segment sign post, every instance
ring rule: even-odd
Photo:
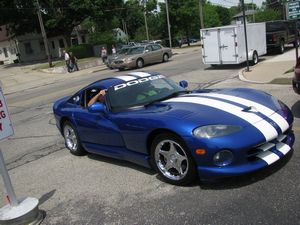
[[[14,132],[12,126],[8,113],[8,109],[7,109],[5,101],[1,88],[0,89],[0,140],[7,138],[12,135],[13,135]],[[7,169],[5,165],[4,159],[1,148],[0,150],[0,173],[1,173],[6,190],[8,198],[9,203],[13,206],[17,206],[18,202],[13,188],[11,182]]]
[[[300,19],[300,0],[294,0],[296,1],[291,1],[286,3],[286,11],[287,19],[290,20],[294,20],[295,22],[295,46],[296,58],[296,62],[297,64],[298,57],[299,33],[298,27],[297,20]]]
[[[38,208],[39,203],[38,199],[29,197],[18,200],[15,193],[7,170],[2,152],[0,148],[0,171],[7,194],[7,197],[9,204],[4,206],[5,207],[0,208],[0,224],[4,224],[8,225],[13,224],[39,224],[43,219],[43,215]],[[0,141],[9,137],[13,135],[14,133],[11,121],[9,115],[4,96],[0,86]]]

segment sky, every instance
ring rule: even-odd
[[[236,6],[238,5],[239,1],[240,0],[209,0],[211,3],[227,7]],[[245,3],[252,3],[252,2],[256,4],[257,5],[259,6],[257,7],[261,7],[262,3],[265,0],[244,0]],[[158,2],[163,2],[166,0],[158,0]]]
[[[212,3],[217,4],[224,6],[231,7],[229,6],[234,6],[238,5],[239,1],[240,0],[208,0]],[[263,0],[244,0],[245,3],[252,3],[252,2],[256,4],[257,5],[259,6],[257,7],[261,7]]]

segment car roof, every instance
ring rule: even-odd
[[[140,71],[142,72],[133,72],[119,76],[107,78],[100,80],[97,81],[87,86],[85,89],[96,88],[104,89],[108,89],[109,87],[124,83],[138,79],[156,75],[160,75],[160,73],[156,72],[144,72]]]

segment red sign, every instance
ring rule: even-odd
[[[4,139],[14,134],[14,133],[11,121],[9,117],[8,109],[7,108],[5,99],[1,89],[0,90],[0,140]]]

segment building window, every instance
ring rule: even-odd
[[[56,42],[52,41],[52,49],[55,49],[55,43]]]
[[[86,40],[84,35],[81,36],[82,42],[83,44],[86,43]]]
[[[63,39],[59,39],[59,46],[60,48],[64,48],[65,46]]]
[[[3,48],[3,51],[6,58],[8,57],[8,53],[6,48]]]
[[[25,52],[27,55],[32,54],[33,54],[33,50],[30,42],[26,42],[28,43],[24,43],[25,51]]]
[[[42,51],[45,51],[45,46],[43,41],[41,41],[39,42],[40,46],[40,50]]]

